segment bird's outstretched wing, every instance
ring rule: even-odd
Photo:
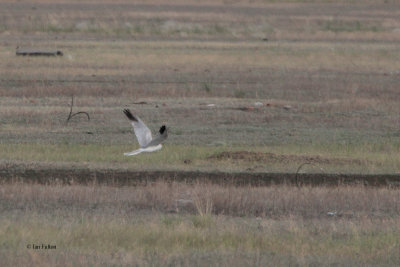
[[[133,116],[129,109],[124,109],[124,114],[128,117],[131,122],[132,125],[139,144],[141,147],[145,147],[150,143],[152,139],[152,135],[150,130],[137,116]]]
[[[167,129],[165,125],[161,126],[161,127],[159,131],[159,134],[151,140],[151,142],[147,145],[148,147],[153,146],[159,145],[160,144],[166,140],[168,136]]]

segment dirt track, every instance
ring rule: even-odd
[[[218,184],[244,186],[250,185],[255,186],[264,186],[273,184],[304,185],[322,186],[349,185],[386,186],[400,186],[400,174],[380,174],[372,175],[350,174],[323,174],[319,173],[309,174],[298,174],[296,178],[296,173],[238,173],[216,172],[178,171],[127,171],[105,170],[94,170],[82,169],[78,170],[62,169],[43,169],[39,170],[29,169],[23,170],[0,170],[0,183],[15,182],[21,182],[45,184],[51,184],[55,183],[66,184],[95,184],[119,186],[124,186],[151,183],[156,181],[179,182],[193,183],[200,182],[204,182]]]

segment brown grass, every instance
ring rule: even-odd
[[[315,218],[326,218],[328,212],[335,212],[337,217],[356,218],[364,217],[377,218],[400,216],[400,191],[396,189],[376,188],[357,186],[343,186],[334,188],[316,187],[304,187],[297,189],[289,186],[255,187],[241,187],[200,184],[193,185],[176,183],[157,182],[147,186],[126,187],[86,186],[75,185],[71,186],[48,186],[20,184],[3,184],[0,189],[0,195],[3,203],[9,203],[11,209],[17,203],[26,203],[25,208],[38,211],[50,209],[74,207],[84,210],[93,206],[99,206],[111,208],[116,210],[127,209],[131,211],[142,210],[157,210],[163,212],[187,212],[200,215],[211,214],[237,216],[257,216],[269,218],[285,218],[294,216],[306,219]]]
[[[174,0],[167,3],[157,0],[131,2],[123,0],[52,1],[48,0],[20,1],[0,2],[0,138],[3,169],[47,166],[140,169],[152,162],[151,168],[173,168],[239,171],[250,167],[257,171],[286,170],[294,171],[303,160],[313,160],[327,167],[326,172],[399,172],[398,115],[400,111],[398,89],[400,24],[397,0],[296,0],[214,1]],[[293,188],[288,186],[242,187],[157,182],[152,184],[129,187],[43,185],[12,183],[0,185],[0,265],[11,266],[169,266],[362,266],[399,266],[400,193],[398,189],[355,186]],[[171,134],[165,147],[160,153],[134,158],[122,158],[125,148],[136,146],[130,127],[120,110],[125,107],[135,110],[153,130],[161,123],[171,126]],[[64,52],[64,57],[52,58],[15,57],[15,46],[57,48]],[[76,109],[89,112],[92,121],[76,118],[65,126],[71,94],[76,95]],[[27,243],[56,243],[57,251],[26,250]],[[216,160],[210,157],[210,147],[229,159]],[[281,165],[266,164],[266,158]],[[312,171],[311,165],[301,171]],[[262,102],[262,106],[255,107],[255,102]],[[141,100],[147,104],[136,105]]]
[[[3,18],[0,32],[19,34],[36,34],[44,33],[68,35],[80,34],[86,36],[114,36],[125,38],[139,37],[146,38],[152,37],[199,38],[219,39],[223,38],[238,39],[261,39],[266,37],[270,39],[305,40],[377,40],[394,41],[400,39],[395,31],[398,27],[399,23],[394,0],[356,0],[350,1],[312,0],[289,0],[284,3],[274,0],[240,1],[229,2],[223,1],[203,1],[199,2],[189,1],[172,1],[166,4],[159,1],[143,2],[137,2],[119,1],[110,8],[109,1],[74,1],[70,3],[56,3],[59,9],[51,9],[56,4],[45,1],[35,1],[30,5],[22,3],[6,3],[2,4]],[[18,11],[22,10],[26,12],[36,10],[31,16],[21,16]],[[306,2],[309,8],[303,8],[298,4]],[[372,16],[365,16],[366,12]]]
[[[39,185],[14,183],[1,185],[0,190],[0,226],[0,256],[6,265],[25,265],[44,266],[48,265],[69,266],[109,266],[113,264],[121,266],[143,265],[162,266],[166,264],[188,266],[196,265],[245,266],[311,265],[316,263],[320,266],[336,264],[357,266],[374,265],[398,265],[400,212],[399,189],[369,188],[360,186],[329,188],[321,187],[308,187],[296,188],[284,186],[277,186],[257,188],[251,187],[213,186],[206,184],[194,185],[158,182],[147,186],[129,187]],[[26,249],[27,244],[56,244],[57,249],[51,251]]]

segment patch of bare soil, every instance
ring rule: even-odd
[[[226,151],[224,152],[218,153],[208,157],[208,159],[217,160],[222,160],[245,161],[249,162],[270,163],[283,163],[283,164],[295,162],[300,163],[306,162],[313,163],[326,164],[341,165],[345,164],[354,165],[362,165],[368,163],[370,163],[365,160],[344,158],[330,158],[317,155],[279,155],[274,153],[254,152],[242,151],[238,151],[230,152]]]
[[[331,186],[352,185],[400,187],[400,174],[373,174],[369,175],[357,174],[334,174],[312,173],[265,173],[243,172],[236,173],[224,172],[175,171],[147,171],[113,170],[69,169],[0,169],[0,185],[6,183],[52,184],[71,185],[75,184],[90,185],[132,186],[152,184],[157,181],[174,182],[191,184],[202,183],[206,183],[223,185],[246,186],[263,186],[283,184],[288,185]]]

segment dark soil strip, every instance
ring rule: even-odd
[[[175,182],[196,183],[211,183],[223,185],[248,186],[263,186],[275,184],[300,185],[325,186],[350,185],[381,186],[386,186],[395,187],[400,186],[400,174],[382,174],[372,175],[350,174],[301,174],[287,173],[237,173],[215,172],[173,171],[120,171],[116,170],[60,169],[42,169],[38,170],[34,169],[16,170],[17,169],[7,170],[0,170],[0,183],[17,182],[47,184],[96,184],[118,186],[128,186],[151,183],[157,181]]]

